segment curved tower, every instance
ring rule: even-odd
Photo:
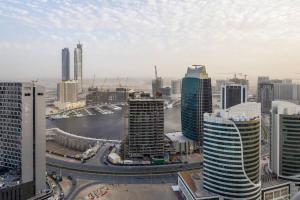
[[[246,103],[234,106],[227,110],[212,114],[205,113],[204,118],[204,140],[203,144],[204,150],[203,173],[204,180],[203,185],[206,190],[224,197],[226,199],[230,199],[253,200],[260,199],[261,184],[260,177],[260,104],[256,103]]]
[[[212,101],[211,84],[211,80],[206,72],[205,66],[198,65],[194,65],[194,68],[188,68],[184,78],[182,79],[181,102],[181,117],[182,133],[188,138],[195,141],[199,142],[199,144],[202,144],[203,132],[203,114],[207,112],[210,113],[212,112]]]

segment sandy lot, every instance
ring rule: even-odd
[[[153,185],[145,184],[131,184],[121,185],[115,184],[117,185],[110,185],[96,184],[84,189],[79,193],[75,199],[80,200],[121,200],[153,200],[157,199],[170,200],[176,200],[177,198],[175,194],[171,189],[171,185],[167,184],[157,184]]]

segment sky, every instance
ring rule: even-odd
[[[213,77],[227,77],[234,73],[243,73],[249,76],[266,75],[277,77],[300,77],[300,0],[295,0],[73,0],[0,0],[0,79],[37,78],[57,78],[61,76],[61,48],[69,47],[71,54],[71,71],[73,71],[73,52],[79,40],[83,45],[83,74],[84,78],[99,77],[154,77],[154,65],[158,65],[158,72],[160,76],[175,77],[183,77],[187,67],[193,64],[201,64],[206,65],[208,74]]]

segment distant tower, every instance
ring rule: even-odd
[[[259,76],[257,80],[257,102],[261,102],[261,98],[260,100],[261,96],[260,98],[261,94],[260,92],[259,85],[262,83],[271,83],[270,78],[267,76]]]
[[[83,90],[82,82],[83,78],[82,69],[82,44],[79,42],[74,50],[74,80],[77,80],[78,82],[78,87],[80,92],[84,91]]]
[[[180,94],[181,90],[181,81],[180,79],[178,80],[171,80],[171,89],[172,95],[176,95]]]
[[[205,66],[196,65],[192,68],[188,68],[185,76],[182,80],[181,101],[181,119],[182,131],[183,135],[192,140],[197,141],[201,146],[203,137],[203,114],[207,112],[210,113],[212,112],[212,101],[211,80],[208,76]]]
[[[258,91],[257,93],[259,94],[258,98],[258,102],[262,103],[261,104],[261,109],[262,113],[267,114],[269,114],[272,106],[272,102],[274,99],[274,84],[272,83],[263,82],[258,84]]]
[[[224,83],[226,84],[222,84],[221,89],[221,106],[220,104],[221,109],[226,109],[238,104],[247,102],[247,95],[248,97],[247,87],[246,85],[231,83]]]
[[[161,93],[160,89],[163,88],[163,81],[162,77],[158,77],[157,72],[157,68],[155,65],[155,79],[152,80],[152,96],[156,98],[157,97],[161,97]]]
[[[203,160],[203,187],[210,192],[215,193],[221,196],[225,199],[246,200],[254,200],[260,199],[261,192],[260,163],[260,151],[261,147],[260,140],[260,123],[261,119],[260,114],[260,103],[250,102],[252,103],[239,104],[219,113],[207,113],[204,115],[204,119]]]
[[[69,50],[68,48],[64,48],[63,50],[62,48],[62,81],[66,81],[70,80],[70,57]]]

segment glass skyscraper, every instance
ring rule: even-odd
[[[197,65],[192,66],[194,67],[188,67],[187,72],[182,80],[181,101],[181,119],[182,131],[183,135],[192,140],[199,142],[200,146],[202,144],[203,130],[203,114],[207,112],[210,113],[212,112],[212,101],[211,80],[206,72],[205,66]]]
[[[70,80],[70,59],[69,50],[68,48],[64,48],[63,50],[62,48],[62,81],[66,81]]]
[[[77,46],[74,50],[74,79],[78,81],[78,86],[80,93],[83,89],[82,84],[83,75],[82,74],[82,44],[78,43],[80,44],[77,44]]]

